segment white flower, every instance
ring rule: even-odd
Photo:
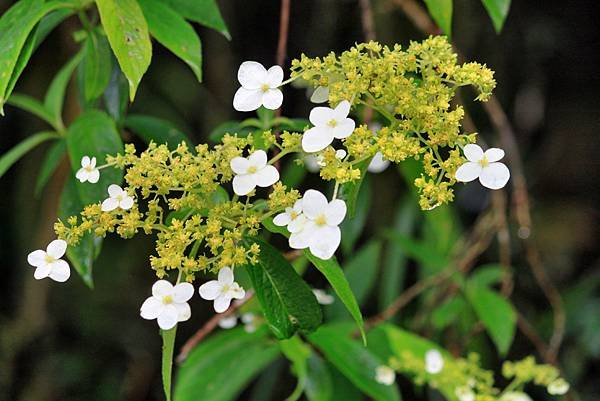
[[[124,210],[130,209],[133,205],[134,201],[133,197],[129,196],[127,192],[119,186],[115,184],[111,184],[108,189],[109,198],[105,199],[102,204],[101,209],[102,211],[107,212],[111,211],[117,208],[120,208]]]
[[[66,253],[67,243],[63,240],[54,240],[47,246],[46,251],[41,250],[37,250],[30,253],[27,258],[28,263],[36,268],[34,274],[34,278],[38,280],[48,277],[58,282],[65,282],[70,276],[70,268],[67,262],[60,258]]]
[[[164,330],[168,330],[172,328],[179,322],[185,321],[189,319],[191,315],[191,311],[187,301],[193,296],[194,290],[193,286],[189,283],[179,283],[174,286],[169,282],[165,280],[158,280],[152,287],[152,296],[145,300],[140,309],[140,316],[145,319],[150,320],[156,319],[160,328]]]
[[[305,165],[308,171],[314,173],[319,172],[320,169],[325,166],[324,158],[322,153],[317,154],[309,154],[305,155],[304,162],[305,160]],[[347,153],[344,149],[338,149],[335,153],[335,157],[339,160],[341,160],[346,157]]]
[[[499,400],[502,401],[532,401],[531,397],[525,393],[523,392],[507,392],[502,395]]]
[[[249,312],[247,313],[246,313],[241,316],[241,320],[244,325],[244,330],[248,333],[252,333],[256,331],[257,327],[256,322],[257,324],[257,321],[256,317],[253,313]]]
[[[568,382],[561,378],[560,378],[553,381],[548,385],[547,390],[549,394],[554,395],[562,395],[567,393],[570,387]]]
[[[244,289],[240,287],[238,283],[234,282],[234,278],[233,271],[228,267],[224,267],[219,271],[217,280],[210,281],[200,286],[199,293],[202,298],[206,300],[214,300],[214,308],[217,313],[221,313],[225,311],[229,308],[232,299],[242,299],[245,295]]]
[[[322,305],[328,305],[332,304],[335,300],[333,296],[320,289],[312,289],[314,295],[317,300],[318,303]]]
[[[96,168],[96,158],[94,157],[91,158],[85,155],[81,160],[81,168],[76,172],[76,177],[81,183],[88,182],[93,183],[97,183],[99,179],[100,175],[98,168]]]
[[[459,401],[474,401],[475,399],[475,394],[471,388],[467,386],[460,386],[455,389],[455,394]]]
[[[307,219],[299,231],[291,233],[289,240],[290,247],[294,249],[302,249],[309,248],[312,254],[322,259],[328,259],[336,252],[341,240],[341,232],[338,226],[344,219],[346,212],[346,205],[344,201],[337,199],[328,202],[326,197],[321,192],[314,190],[307,190],[302,199],[302,205],[303,213]]]
[[[348,101],[344,100],[338,104],[335,109],[327,107],[316,107],[312,109],[309,116],[309,120],[314,126],[305,132],[302,139],[302,147],[304,151],[310,153],[322,150],[332,143],[335,138],[341,139],[346,138],[351,135],[355,127],[355,122],[348,117],[351,105]]]
[[[469,182],[479,178],[480,183],[485,187],[492,189],[499,189],[505,186],[510,177],[510,172],[506,165],[497,161],[502,159],[505,154],[503,150],[498,148],[490,148],[484,152],[482,148],[475,144],[467,144],[463,150],[464,154],[468,161],[459,167],[455,173],[455,177],[458,181],[465,182]]]
[[[272,185],[279,180],[279,172],[273,165],[267,165],[267,154],[262,150],[257,150],[247,158],[240,157],[236,157],[231,160],[230,166],[234,173],[236,174],[233,179],[233,188],[235,193],[240,196],[249,194],[256,186],[265,187]]]
[[[223,329],[230,329],[236,326],[237,324],[237,316],[233,315],[229,315],[231,316],[226,316],[222,318],[218,321],[218,325]]]
[[[292,232],[297,232],[301,230],[304,225],[306,221],[306,217],[302,213],[302,199],[296,201],[293,207],[286,208],[284,212],[279,214],[273,219],[273,223],[278,226],[287,226],[288,231]]]
[[[387,169],[387,168],[390,164],[390,161],[383,159],[383,155],[381,152],[377,152],[372,159],[367,169],[369,172],[374,173],[378,173],[382,172]]]
[[[315,88],[311,96],[310,97],[310,101],[317,104],[327,102],[329,97],[329,87],[323,86],[317,86],[319,87]]]
[[[237,111],[252,111],[257,109],[262,106],[268,109],[275,110],[281,106],[283,99],[283,95],[281,91],[278,87],[282,84],[284,74],[283,69],[279,66],[273,66],[267,70],[260,63],[252,61],[245,61],[240,66],[238,72],[238,80],[241,86],[234,95],[233,106]]]
[[[393,369],[385,365],[381,365],[376,368],[375,379],[378,383],[386,385],[392,385],[395,381],[396,375]]]
[[[425,369],[428,373],[433,374],[437,374],[443,369],[444,363],[443,357],[439,351],[435,349],[430,349],[432,350],[427,351],[425,355]]]

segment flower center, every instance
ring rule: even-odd
[[[257,172],[257,167],[255,166],[252,166],[248,167],[247,171],[249,174],[253,174]]]
[[[292,211],[290,214],[290,216],[291,220],[295,220],[298,216],[299,215],[296,211]]]
[[[335,128],[338,124],[337,120],[332,118],[332,119],[327,122],[327,125],[332,128]]]
[[[165,295],[162,300],[163,304],[167,305],[173,303],[173,299],[171,295]]]
[[[54,262],[55,260],[56,259],[51,256],[47,254],[44,259],[47,264],[50,264]]]
[[[123,200],[123,195],[120,194],[116,196],[116,200],[120,202]]]
[[[490,164],[490,163],[486,157],[484,156],[479,162],[480,165],[485,168],[486,167]]]
[[[94,170],[91,165],[89,165],[84,168],[87,172],[92,172]]]
[[[265,83],[266,84],[262,84],[260,88],[263,93],[267,92],[270,88],[270,86],[269,85]]]
[[[322,226],[327,224],[325,215],[321,214],[315,220],[315,224],[319,226]]]

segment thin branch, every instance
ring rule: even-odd
[[[361,21],[363,30],[363,34],[366,42],[373,41],[376,39],[376,32],[375,30],[373,14],[371,2],[370,0],[359,0],[359,3],[361,11]]]

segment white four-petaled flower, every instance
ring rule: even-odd
[[[498,148],[490,148],[484,152],[482,148],[475,144],[467,144],[463,150],[464,154],[468,161],[461,165],[457,170],[454,177],[459,181],[464,182],[469,182],[479,178],[480,183],[484,186],[491,189],[499,189],[505,186],[510,177],[510,172],[506,165],[497,161],[502,159],[505,154],[503,150]]]
[[[379,365],[381,366],[377,366],[375,374],[375,379],[378,383],[386,385],[392,385],[395,381],[396,375],[394,370],[390,367],[383,365]]]
[[[217,313],[221,313],[225,311],[229,308],[232,299],[241,299],[245,297],[245,292],[234,279],[233,271],[228,267],[224,267],[219,271],[217,280],[213,280],[203,284],[199,289],[199,293],[202,298],[206,300],[214,300],[214,308]]]
[[[425,370],[430,374],[437,374],[443,369],[444,363],[443,357],[439,351],[435,349],[431,349],[426,352],[425,357]]]
[[[548,393],[552,395],[563,395],[567,393],[570,387],[568,382],[561,378],[558,378],[550,383],[547,388]]]
[[[160,328],[164,330],[168,330],[172,328],[179,322],[185,321],[189,319],[191,315],[191,311],[187,301],[193,296],[194,290],[193,286],[188,283],[179,283],[174,286],[169,282],[165,280],[158,280],[152,287],[152,296],[146,299],[140,309],[140,316],[145,319],[150,320],[156,319]]]
[[[314,126],[305,132],[302,139],[302,147],[305,152],[317,152],[324,149],[332,143],[335,138],[340,139],[346,138],[351,135],[355,127],[355,122],[348,117],[351,105],[348,101],[344,100],[337,105],[335,109],[327,107],[316,107],[312,109],[309,116],[309,120]]]
[[[233,189],[236,194],[241,196],[250,193],[256,186],[263,187],[267,187],[276,183],[279,179],[279,172],[273,165],[267,165],[267,155],[265,151],[261,150],[257,150],[247,158],[241,157],[235,157],[230,162],[230,166],[234,173],[236,174],[233,179]]]
[[[67,262],[60,258],[66,253],[67,243],[63,240],[54,240],[47,246],[46,251],[42,250],[37,250],[30,253],[27,258],[28,263],[36,268],[34,274],[34,278],[38,280],[48,277],[58,282],[65,282],[70,276],[70,268]]]
[[[252,111],[257,109],[262,106],[268,109],[275,110],[281,106],[283,99],[283,95],[281,91],[278,87],[282,84],[284,74],[283,70],[280,66],[276,65],[266,70],[262,64],[252,61],[245,61],[240,66],[238,72],[238,81],[242,85],[237,91],[234,96],[233,105],[236,110],[241,111]]]
[[[317,86],[319,87],[315,88],[310,97],[310,101],[313,103],[319,104],[328,101],[329,95],[329,87],[325,86]]]
[[[300,199],[295,202],[295,204],[291,207],[286,208],[284,212],[279,214],[273,219],[273,223],[278,226],[287,226],[288,231],[292,233],[300,231],[303,227],[306,220],[306,216],[302,212],[302,200]]]
[[[107,212],[111,211],[117,208],[120,208],[124,210],[130,209],[134,203],[134,199],[123,189],[119,186],[115,184],[111,184],[108,189],[109,198],[105,199],[102,204],[101,209],[102,211]]]
[[[302,209],[306,220],[299,230],[291,233],[289,240],[290,247],[294,249],[302,249],[309,248],[312,254],[322,259],[327,259],[331,258],[339,246],[341,239],[341,232],[338,226],[344,219],[346,212],[346,205],[344,201],[337,199],[328,202],[326,197],[319,191],[313,189],[306,191],[302,199]]]
[[[76,177],[81,183],[88,182],[93,183],[97,183],[99,179],[100,175],[98,168],[96,168],[96,158],[94,157],[84,156],[81,160],[81,168],[76,172]]]

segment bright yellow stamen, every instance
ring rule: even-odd
[[[172,296],[168,295],[167,295],[163,297],[163,304],[169,304],[173,303],[173,299]]]
[[[49,264],[54,262],[55,260],[52,256],[48,255],[46,255],[45,258],[45,262]]]
[[[322,214],[315,219],[315,223],[320,226],[322,226],[326,224],[326,217]]]
[[[482,167],[486,167],[490,164],[489,163],[488,159],[484,156],[479,162],[479,163]]]
[[[248,167],[247,171],[249,174],[253,174],[257,172],[257,167],[255,166],[252,166]]]
[[[267,92],[270,88],[268,84],[262,84],[261,87],[262,92]]]
[[[293,220],[297,218],[299,214],[295,211],[293,211],[290,213],[290,217],[292,221]]]
[[[335,128],[338,124],[337,120],[336,119],[332,119],[326,124],[332,128]]]

